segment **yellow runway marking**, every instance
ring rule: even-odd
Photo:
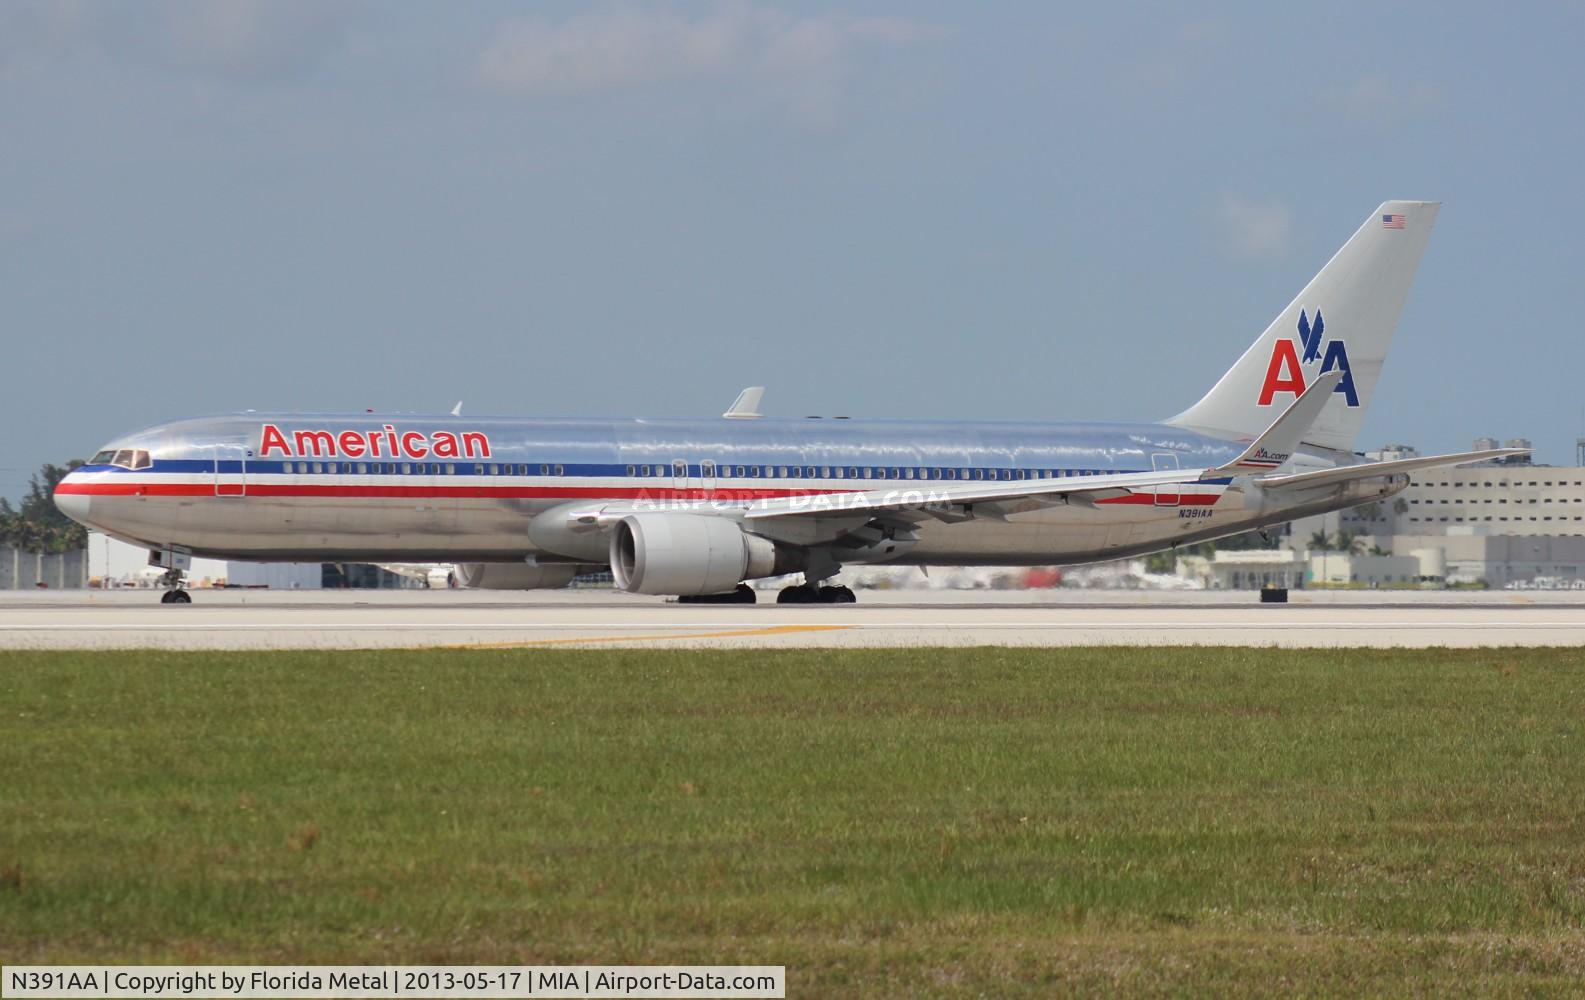
[[[783,625],[755,629],[726,631],[632,635],[565,637],[514,641],[510,642],[464,644],[441,647],[455,649],[507,649],[546,645],[621,642],[640,642],[666,640],[754,637],[829,631],[850,629],[856,627],[851,625]]]

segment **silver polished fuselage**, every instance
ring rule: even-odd
[[[548,553],[529,536],[536,516],[563,505],[662,501],[731,507],[762,497],[954,483],[1217,466],[1235,457],[1243,445],[1161,424],[1071,424],[816,420],[539,419],[247,413],[166,423],[122,438],[106,448],[149,451],[153,464],[137,471],[104,464],[84,466],[62,483],[56,498],[73,517],[108,534],[152,548],[179,547],[196,555],[260,561],[513,562]],[[1137,490],[1125,496],[953,523],[926,519],[907,551],[873,560],[918,564],[1019,565],[1078,563],[1147,552],[1359,503],[1402,488],[1388,480],[1367,480],[1286,496],[1280,505],[1246,483],[1224,481]],[[1317,464],[1353,463],[1353,456],[1313,456]]]

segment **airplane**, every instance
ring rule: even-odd
[[[750,387],[722,417],[704,419],[463,417],[460,405],[444,415],[237,413],[164,423],[114,440],[59,483],[54,500],[64,513],[93,529],[151,549],[151,564],[165,568],[166,603],[189,603],[180,581],[194,555],[240,560],[452,564],[462,587],[526,590],[566,586],[576,574],[609,569],[620,590],[701,602],[754,602],[750,581],[801,572],[803,580],[780,590],[777,603],[852,603],[853,591],[829,582],[846,564],[1059,565],[1114,560],[1247,531],[1388,497],[1404,489],[1415,471],[1524,453],[1507,448],[1371,463],[1352,451],[1440,203],[1390,200],[1380,206],[1201,399],[1173,417],[1146,423],[957,422],[763,417],[760,387]]]

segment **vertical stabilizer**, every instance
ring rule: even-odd
[[[1345,451],[1354,445],[1412,281],[1440,206],[1436,202],[1390,201],[1382,204],[1203,398],[1188,410],[1166,421],[1170,424],[1239,440],[1260,434],[1324,372],[1343,371],[1330,399],[1303,438],[1305,444]]]

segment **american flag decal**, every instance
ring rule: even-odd
[[[1405,216],[1401,214],[1387,214],[1382,216],[1382,228],[1389,229],[1403,230],[1405,227]]]

